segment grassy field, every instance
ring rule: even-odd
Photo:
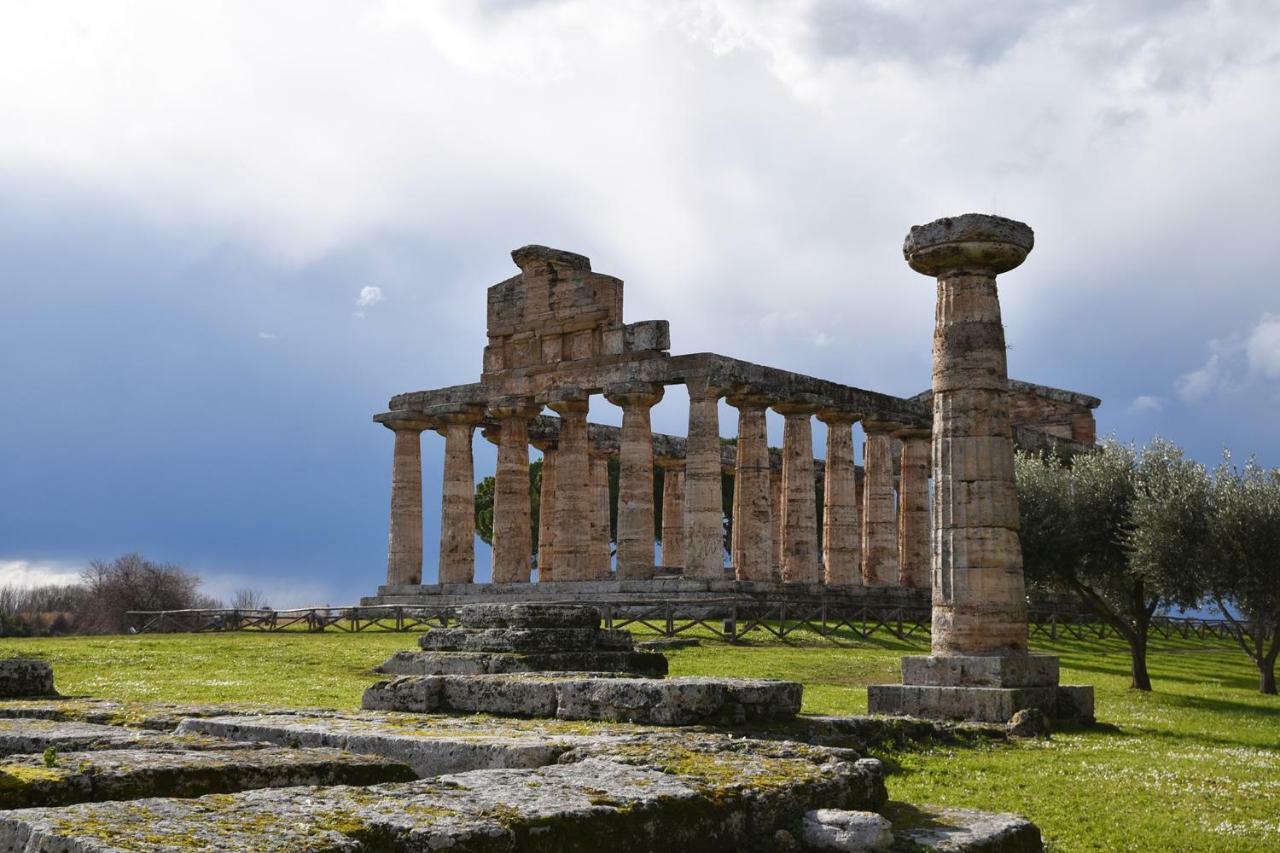
[[[1072,641],[1038,646],[1062,657],[1064,682],[1096,685],[1099,717],[1108,726],[1056,733],[1052,740],[879,755],[891,766],[890,793],[896,799],[1021,812],[1040,824],[1053,850],[1141,850],[1273,851],[1280,849],[1280,699],[1256,694],[1256,674],[1242,653],[1225,643],[1155,641],[1150,662],[1156,692],[1145,696],[1127,689],[1127,655],[1119,643]],[[226,702],[352,708],[371,679],[370,666],[414,642],[409,635],[190,635],[0,640],[0,654],[40,657],[53,662],[61,691],[118,699]],[[733,647],[711,642],[670,653],[672,673],[790,678],[804,682],[806,713],[858,713],[866,710],[866,684],[898,680],[898,656],[925,652],[925,644],[886,640],[836,645],[799,634],[790,644],[773,641]]]

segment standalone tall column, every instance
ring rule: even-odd
[[[852,427],[859,415],[843,411],[825,410],[817,415],[827,427],[823,518],[823,559],[825,584],[832,586],[856,586],[861,584],[861,532],[857,507],[856,478],[852,433]]]
[[[737,454],[735,477],[732,563],[739,581],[771,581],[773,564],[772,521],[769,490],[770,470],[765,412],[770,400],[764,396],[744,394],[729,397],[727,402],[739,410]]]
[[[591,554],[587,579],[594,580],[608,579],[611,575],[612,547],[609,476],[608,467],[609,457],[603,453],[590,452],[591,519],[590,524],[590,544]]]
[[[423,559],[423,503],[420,440],[421,432],[434,426],[432,422],[414,415],[394,413],[379,422],[395,433],[394,441],[387,566],[387,584],[391,586],[420,584]]]
[[[617,533],[617,576],[619,580],[652,578],[654,571],[654,505],[653,444],[650,415],[651,408],[663,398],[663,387],[646,384],[628,383],[605,388],[606,399],[623,410],[619,458],[619,487]]]
[[[703,377],[687,382],[690,402],[685,478],[685,578],[719,579],[724,577],[723,511],[721,485],[721,458],[718,419],[718,400],[723,392]]]
[[[543,453],[543,460],[539,498],[538,555],[538,583],[554,581],[555,497],[555,465],[557,457],[557,441],[543,441],[534,445]]]
[[[443,479],[439,561],[439,583],[473,583],[475,567],[474,524],[474,492],[475,486],[472,444],[475,425],[482,419],[482,408],[475,406],[458,406],[440,413],[441,429],[446,441]]]
[[[556,464],[553,506],[554,516],[554,578],[559,581],[577,581],[592,578],[591,520],[593,496],[591,487],[587,425],[588,401],[585,395],[563,392],[547,404],[561,416]]]
[[[929,489],[929,472],[931,459],[929,430],[907,430],[898,432],[902,445],[899,484],[899,585],[906,588],[929,588],[932,558]]]
[[[663,470],[662,516],[662,567],[681,568],[685,565],[684,502],[684,458],[660,458],[656,462]]]
[[[782,533],[782,554],[781,575],[784,583],[818,583],[821,577],[817,548],[816,497],[811,418],[818,408],[817,402],[804,400],[776,403],[772,407],[784,417]]]
[[[894,485],[893,462],[893,432],[899,425],[875,421],[863,421],[866,437],[864,460],[864,495],[862,569],[863,583],[868,586],[896,586],[898,582],[897,512]]]
[[[493,582],[502,584],[530,582],[532,544],[528,440],[528,420],[540,411],[529,399],[508,399],[497,401],[489,410],[500,423],[497,464],[495,474],[493,521]]]
[[[1058,687],[1058,661],[1055,657],[1027,654],[1026,605],[1019,539],[1005,344],[995,276],[1019,266],[1034,244],[1030,227],[1001,217],[970,214],[911,228],[903,250],[909,264],[917,271],[937,278],[937,305],[933,352],[933,406],[934,534],[932,596],[932,656],[903,659],[903,685],[869,687],[869,708],[872,713],[902,713],[1004,722],[1018,709],[1034,707],[1054,716],[1093,717],[1092,687]]]

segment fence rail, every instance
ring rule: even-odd
[[[731,598],[594,601],[606,628],[640,627],[670,639],[700,628],[729,643],[743,640],[754,631],[784,640],[801,629],[831,640],[865,640],[879,633],[902,641],[929,636],[931,618],[929,609],[837,605],[823,600],[785,599],[764,603]],[[412,632],[447,626],[457,619],[459,605],[380,605],[374,606],[318,607],[283,610],[202,609],[161,611],[128,611],[129,628],[135,633],[197,633],[234,631],[269,633],[297,632],[318,633]],[[1089,613],[1033,611],[1029,615],[1029,636],[1050,639],[1099,640],[1118,637],[1116,629]],[[1149,631],[1154,637],[1209,640],[1235,638],[1236,628],[1226,620],[1167,617],[1154,617]],[[582,600],[545,603],[584,604]]]

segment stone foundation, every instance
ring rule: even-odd
[[[0,659],[0,698],[56,696],[52,669],[47,662],[39,660],[11,658],[12,659]]]

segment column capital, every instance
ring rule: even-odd
[[[783,400],[775,401],[772,405],[773,410],[785,416],[811,416],[821,409],[826,401],[817,395],[807,394],[798,394],[790,396]]]
[[[373,416],[374,421],[395,432],[420,432],[437,427],[438,423],[436,419],[430,418],[421,412],[411,411],[393,411]]]
[[[1013,269],[1021,264],[1034,245],[1034,233],[1025,223],[997,216],[971,213],[953,217],[942,218],[924,225],[912,226],[904,242],[903,253],[909,267],[923,274],[936,277],[970,274],[992,277]]]
[[[459,404],[445,404],[431,407],[425,410],[425,414],[432,420],[440,425],[475,425],[482,421],[484,417],[485,408],[483,404],[467,403]]]
[[[862,420],[863,431],[869,435],[879,435],[883,434],[887,435],[894,436],[904,428],[902,424],[890,421],[872,420]]]
[[[665,469],[683,469],[685,465],[685,457],[659,456],[654,456],[653,462],[655,466]]]
[[[816,413],[816,417],[825,424],[831,425],[842,424],[850,425],[863,419],[862,413],[852,411],[833,408],[823,408]]]
[[[543,407],[535,403],[532,397],[526,396],[510,396],[498,398],[490,402],[488,409],[490,414],[495,418],[502,420],[513,418],[531,419],[539,414]]]
[[[501,441],[501,436],[502,430],[500,425],[496,424],[489,424],[481,428],[481,433],[484,438],[492,444],[499,445]]]
[[[753,390],[736,390],[726,395],[726,402],[731,406],[740,410],[745,409],[767,409],[777,401],[777,396]]]
[[[729,389],[716,380],[706,376],[686,377],[685,384],[691,400],[697,400],[718,399],[725,396]]]
[[[577,388],[562,388],[548,393],[544,404],[563,417],[570,415],[586,415],[589,410],[589,394]]]
[[[928,428],[918,427],[902,427],[894,432],[895,437],[904,441],[919,440],[931,440],[932,436],[932,430]]]
[[[605,387],[603,393],[605,398],[609,403],[623,408],[642,407],[649,408],[661,401],[664,395],[664,387],[659,384],[635,381],[611,384]]]

